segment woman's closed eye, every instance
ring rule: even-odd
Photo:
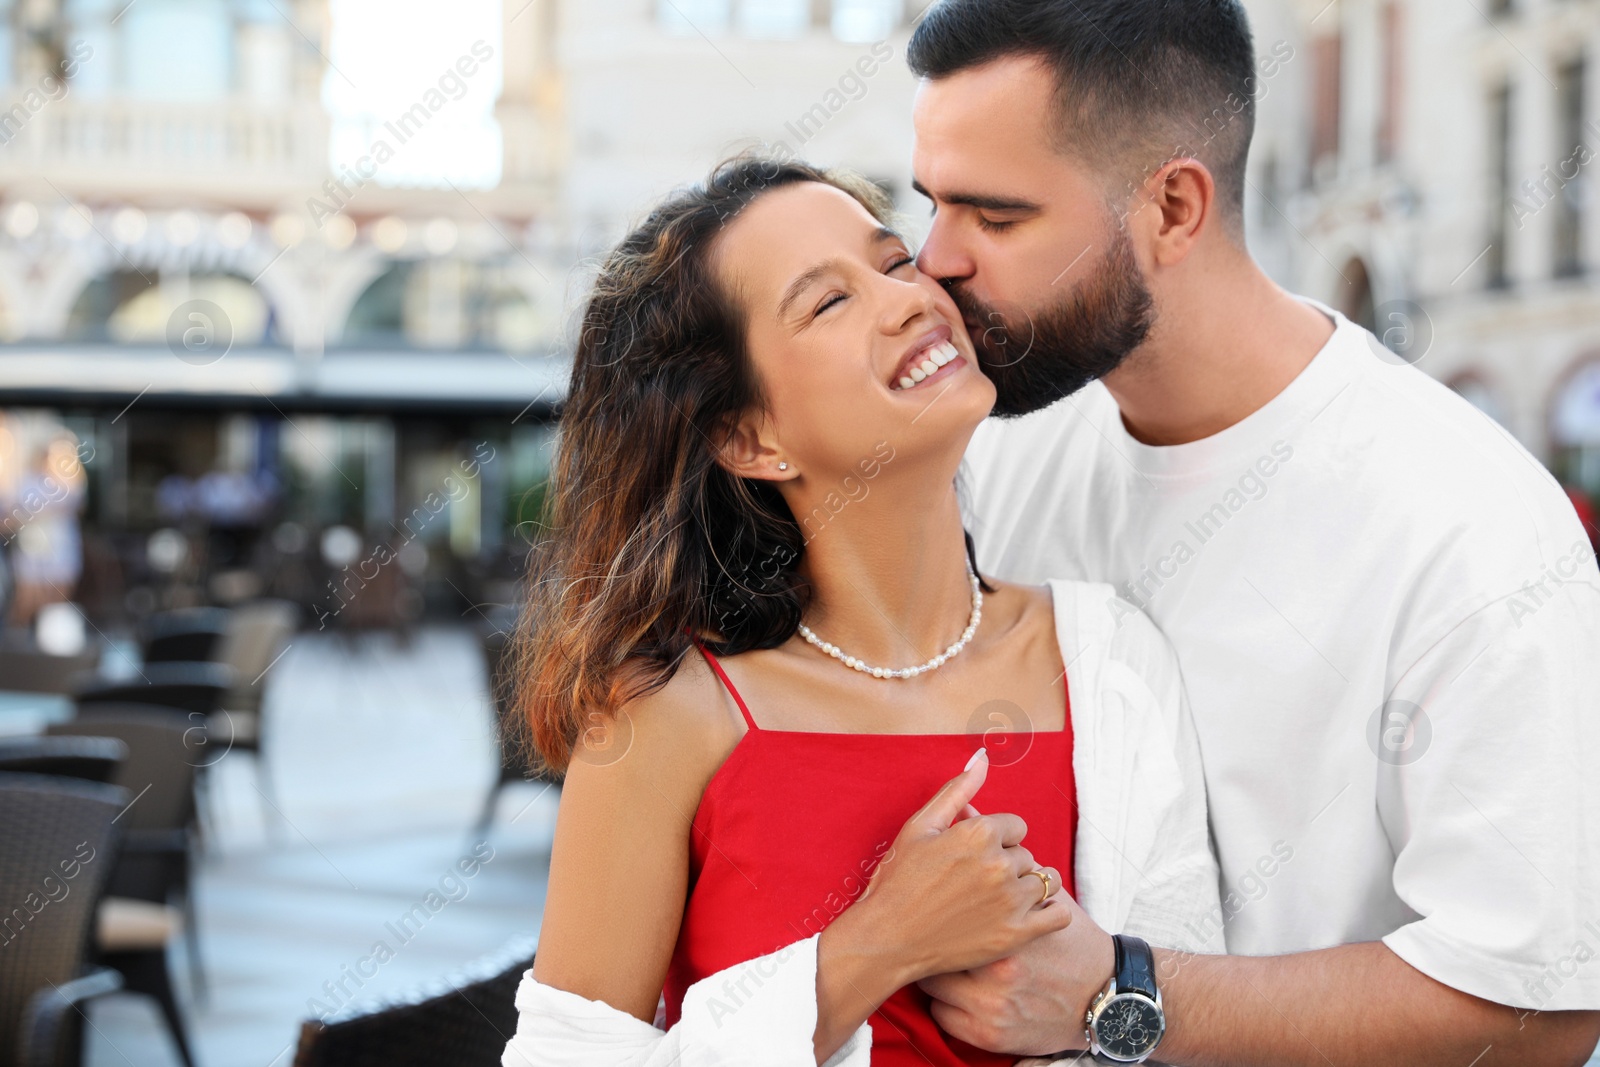
[[[822,314],[847,298],[848,294],[836,291],[826,296],[813,313],[814,318]],[[885,269],[885,274],[891,274],[905,267],[915,265],[915,259],[907,253],[900,253]]]
[[[846,299],[846,294],[835,292],[826,297],[816,310],[813,317],[819,316],[842,301]]]

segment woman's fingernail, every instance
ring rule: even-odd
[[[986,748],[980,747],[969,759],[963,769],[963,772],[970,770],[979,763],[980,760],[987,760],[987,755]]]

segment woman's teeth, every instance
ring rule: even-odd
[[[899,389],[910,389],[959,356],[959,350],[950,342],[944,342],[927,349],[923,354],[923,361],[912,365],[896,384]]]

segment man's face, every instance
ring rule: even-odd
[[[1019,415],[1042,408],[1114,370],[1146,338],[1154,317],[1153,305],[1121,209],[1133,191],[1114,189],[1116,177],[1093,172],[1057,148],[1051,123],[1057,107],[1055,77],[1044,64],[1029,58],[1006,58],[921,85],[914,108],[915,140],[913,167],[917,190],[934,201],[934,223],[919,256],[919,269],[943,282],[964,314],[982,368],[998,389],[995,415]]]

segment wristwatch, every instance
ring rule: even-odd
[[[1085,1016],[1085,1037],[1095,1062],[1105,1064],[1143,1063],[1152,1055],[1164,1036],[1166,1021],[1156,980],[1154,955],[1148,943],[1136,937],[1113,934],[1114,956],[1114,973],[1106,988],[1097,994]]]

